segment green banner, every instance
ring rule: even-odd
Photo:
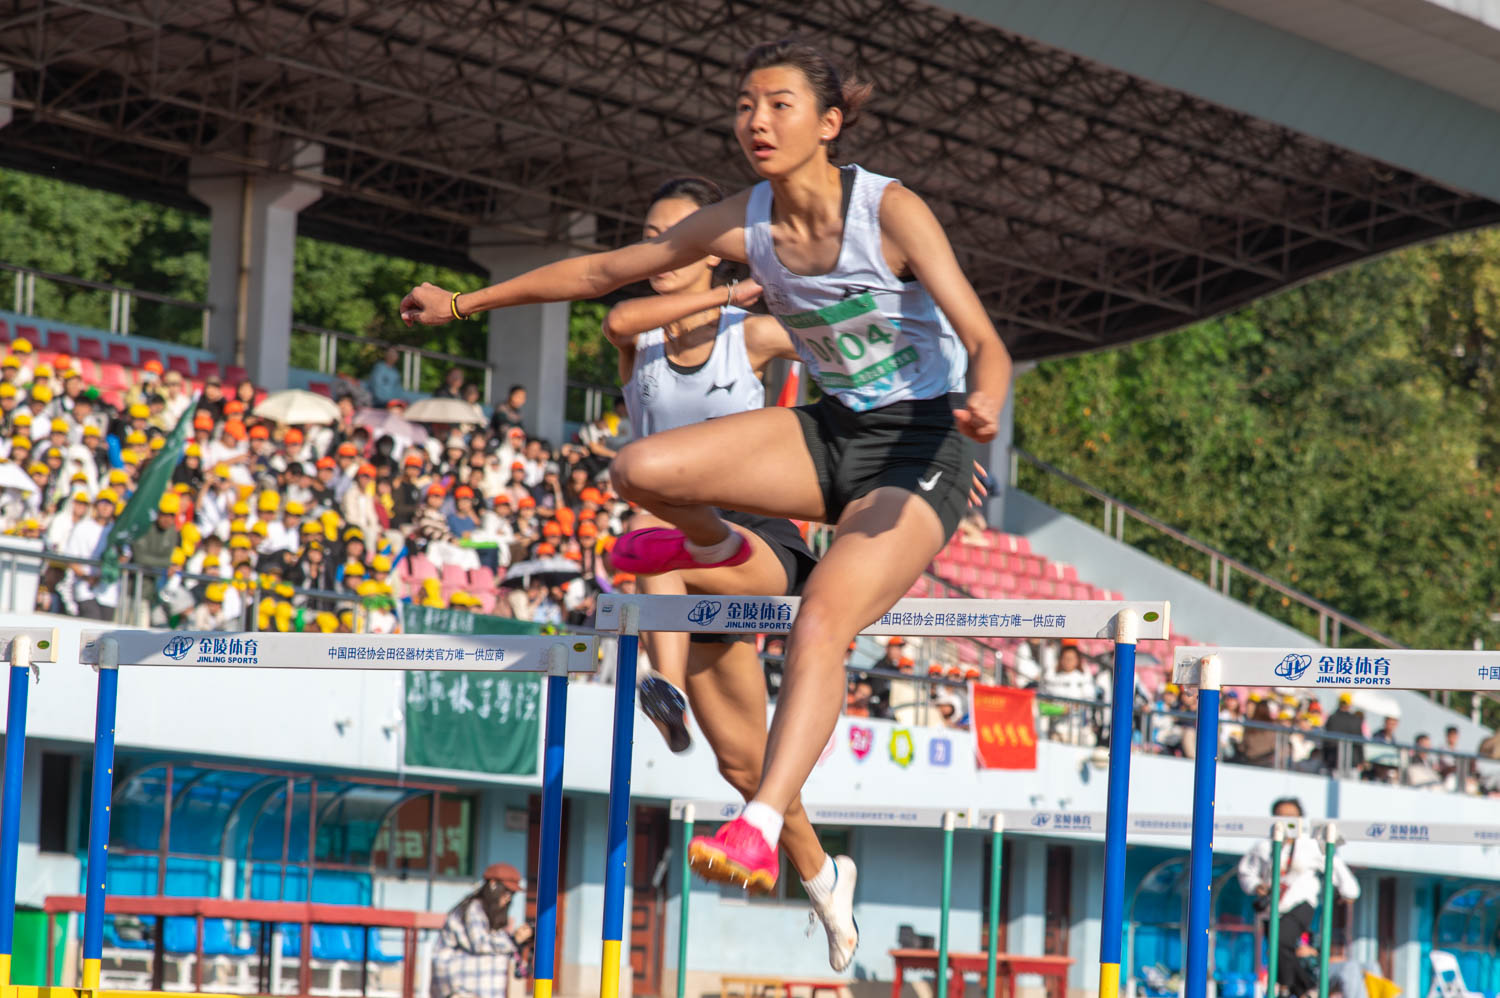
[[[433,670],[406,672],[405,742],[404,757],[405,765],[512,775],[537,775],[543,694],[541,677],[530,674],[484,673]],[[405,633],[478,635],[543,633],[545,628],[530,622],[447,609],[435,609],[407,604],[402,607]]]
[[[189,430],[192,425],[197,402],[196,397],[182,415],[168,436],[162,449],[147,464],[142,472],[136,489],[111,528],[109,539],[101,558],[100,581],[106,585],[115,581],[121,573],[119,557],[122,549],[143,536],[157,516],[157,508],[170,483],[176,467],[181,463]]]

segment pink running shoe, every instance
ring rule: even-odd
[[[754,893],[769,894],[774,890],[779,872],[778,850],[768,845],[760,831],[740,817],[720,827],[713,836],[694,836],[689,847],[690,868],[708,881],[740,885]]]
[[[740,543],[735,553],[727,559],[711,563],[696,561],[685,547],[685,537],[681,531],[665,528],[647,528],[623,534],[611,552],[611,560],[616,570],[639,575],[651,575],[686,569],[736,566],[748,560],[753,553],[751,546],[738,532],[734,532]]]

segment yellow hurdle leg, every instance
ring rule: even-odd
[[[1116,998],[1119,994],[1119,977],[1120,969],[1119,964],[1111,963],[1105,963],[1100,966],[1099,998]]]
[[[100,987],[101,971],[101,960],[97,958],[83,959],[82,986],[86,989],[96,989]]]
[[[619,980],[621,945],[621,940],[607,940],[603,940],[600,998],[619,998]]]

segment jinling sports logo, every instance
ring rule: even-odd
[[[692,623],[700,625],[707,625],[713,622],[722,609],[722,602],[711,600],[701,600],[688,612],[687,619]]]
[[[1050,815],[1046,813],[1037,813],[1031,819],[1031,824],[1036,827],[1047,827],[1050,823]]]
[[[1291,681],[1298,681],[1312,666],[1312,656],[1308,654],[1287,654],[1273,670],[1276,676]]]
[[[193,638],[178,635],[171,638],[164,647],[163,654],[174,661],[183,661],[195,644]]]
[[[1368,837],[1372,839],[1380,839],[1384,837],[1386,832],[1386,826],[1382,824],[1371,824],[1366,827],[1365,832]]]

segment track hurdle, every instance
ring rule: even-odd
[[[1185,647],[1178,649],[1174,666],[1175,682],[1199,687],[1189,898],[1189,937],[1185,957],[1185,998],[1206,998],[1208,981],[1207,974],[1212,886],[1208,874],[1212,862],[1219,723],[1219,693],[1222,686],[1270,686],[1342,691],[1362,689],[1480,690],[1500,686],[1500,652],[1405,650],[1365,650],[1305,648]],[[1327,998],[1329,938],[1331,934],[1331,873],[1333,853],[1341,832],[1331,821],[1320,830],[1325,846],[1324,905],[1320,959],[1320,998]],[[1488,826],[1424,825],[1423,842],[1490,845],[1500,843],[1500,833]],[[1384,825],[1376,822],[1364,830],[1369,841],[1392,841],[1383,834]],[[1358,841],[1361,835],[1345,833],[1344,840]]]
[[[544,733],[542,847],[540,861],[533,993],[540,998],[550,998],[555,957],[563,765],[568,675],[597,670],[597,638],[572,636],[467,636],[121,631],[86,632],[81,638],[79,663],[93,666],[99,674],[86,877],[83,940],[83,990],[98,993],[100,984],[118,688],[120,668],[219,668],[401,671],[430,666],[473,672],[527,672],[547,674],[548,701]],[[21,794],[20,760],[25,730],[25,671],[16,663],[27,659],[27,642],[38,653],[56,645],[50,632],[0,630],[12,663],[4,790],[7,820]],[[0,906],[0,941],[9,942],[14,911],[16,847],[14,838],[6,840],[0,870],[9,869],[9,880],[0,880]],[[310,959],[310,935],[302,939],[304,967]]]
[[[1100,963],[1100,994],[1117,994],[1123,921],[1125,848],[1136,648],[1138,640],[1165,640],[1171,632],[1167,602],[905,599],[860,633],[877,636],[1103,638],[1115,641],[1105,874]],[[601,998],[618,998],[619,958],[623,935],[634,698],[640,631],[730,634],[787,633],[792,627],[801,600],[796,597],[713,596],[609,596],[599,598],[595,630],[620,635],[616,671],[614,754],[611,771],[608,843],[602,940]]]

